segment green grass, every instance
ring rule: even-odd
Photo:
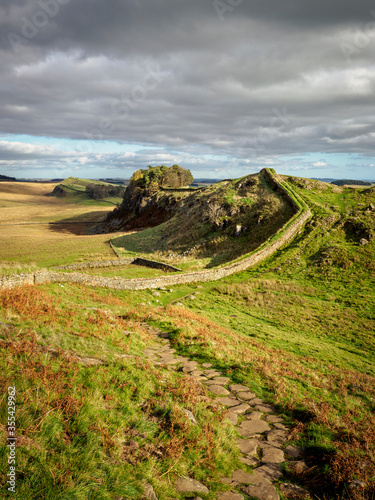
[[[138,356],[150,341],[147,330],[139,322],[127,319],[123,299],[74,286],[64,286],[64,294],[57,284],[46,287],[21,289],[1,294],[2,318],[10,326],[0,337],[0,377],[2,392],[0,411],[1,423],[6,421],[6,396],[8,384],[15,384],[17,392],[17,488],[13,497],[17,499],[103,498],[112,499],[118,495],[136,499],[143,499],[143,484],[147,482],[153,485],[159,499],[168,499],[176,495],[173,485],[178,476],[188,475],[206,483],[212,492],[204,498],[211,499],[226,488],[220,483],[220,474],[228,475],[240,463],[232,427],[223,421],[220,413],[201,385],[166,368],[153,366]],[[76,356],[94,356],[105,361],[107,365],[90,367],[80,364]],[[5,427],[1,427],[0,453],[4,459],[7,455]],[[198,425],[191,424],[182,409],[190,409],[198,420]],[[58,349],[54,355],[48,354],[47,347]],[[1,473],[6,474],[7,468],[3,459]],[[7,495],[4,483],[0,488],[1,495]],[[130,357],[125,359],[116,356],[125,354]]]
[[[30,238],[32,238],[32,230],[26,233],[7,241],[7,245],[1,245],[1,274],[7,274],[15,269],[21,272],[30,269],[36,270],[42,268],[47,268],[55,266],[72,264],[78,262],[84,262],[114,257],[113,252],[107,244],[108,239],[108,235],[104,235],[96,236],[91,238],[87,236],[64,237],[58,238],[52,235],[44,235],[40,238],[34,240],[32,246],[30,244]]]
[[[246,384],[259,396],[274,404],[290,426],[294,442],[304,449],[309,472],[298,476],[289,470],[287,478],[309,489],[319,499],[332,500],[348,498],[368,500],[374,495],[375,418],[375,265],[374,212],[367,212],[368,205],[375,202],[375,190],[339,188],[312,180],[293,178],[291,182],[296,198],[311,207],[313,217],[294,241],[257,267],[217,282],[176,286],[157,295],[148,290],[127,292],[57,284],[34,288],[36,295],[12,296],[1,303],[0,321],[12,326],[2,337],[0,362],[3,385],[14,379],[20,388],[21,434],[26,438],[20,449],[23,495],[28,488],[36,498],[111,498],[121,495],[127,498],[142,498],[140,490],[143,480],[153,483],[159,499],[174,497],[171,486],[176,475],[194,471],[195,477],[210,485],[212,496],[221,488],[217,477],[237,467],[232,432],[218,423],[203,401],[194,404],[181,393],[181,378],[170,371],[149,366],[140,358],[133,364],[115,357],[123,353],[138,356],[149,341],[144,322],[169,331],[175,351],[198,361],[211,363],[235,382]],[[201,422],[212,421],[214,431],[213,470],[202,455],[208,435],[196,435],[194,430],[174,427],[173,434],[152,417],[165,419],[181,406],[197,413]],[[157,244],[169,228],[166,224],[119,239],[125,255],[144,254],[162,260]],[[141,448],[164,447],[175,437],[180,444],[181,458],[164,456],[157,459],[152,453],[140,461],[137,452],[123,460],[124,441],[137,441]],[[86,367],[66,358],[66,351],[108,360],[108,365],[99,369]],[[186,269],[209,264],[212,257],[194,255],[178,266]],[[60,348],[63,352],[53,358],[35,348],[35,344]],[[355,478],[367,484],[365,489],[350,490],[349,484]],[[181,440],[186,433],[193,443],[191,454]],[[64,259],[73,260],[75,249],[67,244]],[[71,414],[64,413],[69,397],[73,397]],[[369,243],[362,247],[358,241],[367,235]],[[123,489],[125,483],[134,489],[130,492]],[[97,240],[87,237],[88,246]],[[74,403],[80,411],[74,414]],[[180,301],[183,306],[170,303]]]
[[[375,191],[338,188],[314,181],[294,179],[298,195],[312,208],[313,217],[293,243],[256,268],[223,280],[218,283],[173,287],[173,293],[163,292],[158,298],[165,308],[153,309],[154,322],[173,332],[174,346],[178,352],[200,361],[208,361],[237,382],[247,384],[257,394],[276,404],[295,429],[294,438],[305,451],[308,465],[316,469],[303,477],[290,477],[315,491],[319,498],[349,498],[347,492],[351,491],[352,498],[370,498],[374,489],[375,419],[375,263],[374,214],[367,211],[368,204],[375,202]],[[353,478],[358,478],[368,486],[365,490],[352,491],[348,485]],[[134,304],[140,300],[157,305],[150,292],[139,292]],[[359,240],[365,233],[371,242],[365,246],[359,246]],[[184,307],[167,304],[176,299],[182,300]],[[134,317],[141,318],[143,313],[134,308]]]
[[[100,200],[95,200],[90,198],[86,191],[86,186],[90,184],[107,185],[113,185],[107,182],[70,177],[60,183],[59,186],[62,187],[66,195],[63,199],[66,203],[70,203],[79,204],[85,206],[109,206],[113,205],[115,206],[121,204],[123,198],[114,197],[110,197]]]

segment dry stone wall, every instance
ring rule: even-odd
[[[88,286],[101,287],[123,290],[130,290],[151,289],[180,284],[199,282],[214,281],[245,270],[268,258],[283,246],[291,241],[302,228],[311,216],[310,210],[299,207],[290,197],[285,189],[284,195],[299,212],[273,237],[260,248],[249,256],[225,266],[212,269],[150,278],[141,278],[127,279],[123,278],[94,276],[78,273],[66,273],[55,271],[43,271],[0,279],[0,288],[10,288],[24,284],[39,284],[53,282],[61,283],[66,282],[80,283]],[[270,174],[273,183],[278,180]],[[161,264],[154,261],[147,262],[153,264]],[[116,266],[120,260],[115,260]],[[139,259],[146,262],[147,259]],[[59,269],[65,267],[60,265]],[[127,263],[128,259],[123,259]]]
[[[53,270],[78,270],[99,268],[112,267],[116,267],[133,264],[147,267],[162,270],[166,272],[180,272],[181,269],[164,263],[148,259],[135,257],[129,258],[121,258],[113,260],[97,261],[84,263],[80,263],[69,265],[65,265],[54,267]]]
[[[84,263],[79,263],[70,265],[66,265],[58,266],[51,268],[54,270],[70,270],[89,269],[100,268],[120,266],[132,264],[135,259],[133,258],[120,258],[118,259],[101,261],[97,261]]]
[[[182,270],[176,267],[160,262],[147,259],[143,258],[136,258],[132,263],[132,264],[144,266],[151,268],[158,269],[168,272],[181,272]]]
[[[8,289],[21,286],[24,285],[29,285],[34,284],[34,277],[35,273],[27,273],[29,274],[25,274],[13,275],[8,277],[6,276],[0,277],[0,289]]]
[[[299,213],[301,211],[301,207],[292,199],[288,192],[283,186],[283,181],[279,175],[275,172],[272,172],[268,169],[262,169],[261,173],[264,175],[267,181],[272,188],[282,194],[282,195],[287,201],[293,209],[295,213]]]

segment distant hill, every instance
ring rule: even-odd
[[[0,175],[0,182],[3,181],[10,182],[14,182],[18,180],[14,177],[10,177],[5,175]]]
[[[373,184],[372,183],[368,181],[354,180],[343,179],[341,180],[335,180],[330,183],[338,186],[342,186],[346,185],[350,186],[351,185],[366,186],[370,186]]]
[[[107,182],[73,177],[69,177],[58,184],[48,196],[53,196],[63,198],[68,202],[84,204],[110,204],[115,205],[120,204],[125,190],[125,186],[116,184],[112,184]]]
[[[130,179],[111,178],[99,178],[98,181],[106,183],[123,185],[127,185],[130,183]]]

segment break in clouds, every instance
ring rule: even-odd
[[[221,0],[89,0],[6,0],[0,8],[0,166],[2,172],[49,173],[74,169],[103,174],[105,168],[109,176],[128,176],[136,168],[144,168],[149,164],[178,162],[198,173],[218,172],[218,177],[269,165],[324,171],[325,161],[309,162],[304,155],[326,153],[356,155],[368,166],[368,177],[373,177],[375,107],[375,3],[365,0],[356,3],[346,0],[269,1]],[[20,135],[53,138],[53,142],[33,144],[19,139]],[[113,141],[114,151],[100,149],[98,141]],[[128,144],[137,145],[137,149],[125,150]]]

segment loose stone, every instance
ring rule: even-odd
[[[181,362],[185,364],[189,362],[189,359],[182,356],[177,356],[176,359],[177,359]]]
[[[215,379],[206,379],[208,380],[204,383],[207,385],[226,385],[219,382]]]
[[[240,424],[240,428],[244,431],[248,433],[249,435],[253,435],[258,433],[262,433],[270,430],[271,429],[268,423],[263,420],[246,420]]]
[[[242,486],[242,491],[248,495],[248,496],[253,497],[259,500],[279,500],[280,498],[275,488],[271,483],[269,484],[260,483],[254,486],[253,485],[247,486]]]
[[[213,372],[213,374],[218,373],[219,373],[216,369],[212,368],[213,369],[209,369],[205,370],[205,372],[209,377]]]
[[[276,415],[267,415],[266,418],[267,421],[273,423],[278,423],[283,422],[283,419],[280,417]]]
[[[256,471],[258,473],[264,475],[264,477],[271,481],[276,480],[277,480],[283,475],[281,467],[279,464],[268,464],[257,468]]]
[[[255,457],[248,455],[248,456],[239,458],[241,459],[239,460],[246,465],[250,466],[251,467],[257,466],[259,463],[259,462]]]
[[[223,492],[225,493],[220,493],[218,496],[218,500],[244,500],[243,494],[242,496],[241,494],[234,492]]]
[[[284,451],[287,456],[287,457],[294,458],[298,458],[301,456],[301,452],[297,447],[290,445],[286,447]]]
[[[153,485],[147,484],[145,484],[144,491],[144,493],[147,499],[152,500],[158,500],[158,499],[152,486]]]
[[[260,445],[259,441],[255,439],[239,439],[238,444],[239,449],[242,453],[246,454],[255,455],[257,454],[257,450]]]
[[[247,401],[251,400],[255,398],[255,394],[250,392],[238,392],[237,395],[237,397],[243,400],[247,400]]]
[[[209,491],[207,487],[198,481],[191,478],[179,478],[176,483],[176,488],[178,492],[195,493],[209,493]]]
[[[252,484],[254,481],[254,474],[250,474],[245,472],[241,470],[236,470],[232,473],[231,480],[236,481],[241,484]]]
[[[288,468],[289,468],[294,471],[298,475],[303,473],[309,470],[309,468],[305,461],[303,460],[301,461],[290,461],[288,464]]]
[[[261,411],[265,413],[271,413],[275,411],[275,408],[271,405],[256,405],[255,408],[256,410]]]
[[[250,408],[248,404],[247,404],[244,403],[239,405],[231,407],[229,410],[230,412],[238,414],[242,414],[244,413]]]
[[[249,479],[249,485],[243,485],[241,489],[245,493],[251,497],[257,498],[259,500],[279,500],[279,496],[276,491],[271,482],[267,479],[261,474],[257,473],[255,469],[254,474],[250,475]]]
[[[287,439],[287,434],[285,431],[279,430],[271,430],[267,435],[267,441],[271,444],[275,446],[281,446]]]
[[[247,413],[245,416],[246,419],[249,420],[260,420],[260,419],[263,414],[262,412],[254,411],[250,412],[252,413]]]
[[[222,376],[222,373],[215,371],[213,371],[210,373],[206,371],[205,374],[208,377],[206,378],[211,378],[218,377]]]
[[[218,402],[224,406],[230,407],[232,406],[236,406],[242,403],[241,402],[241,401],[235,398],[231,397],[221,397],[217,399]]]
[[[182,370],[184,373],[188,373],[196,370],[198,366],[199,365],[195,362],[189,362],[185,364],[184,364],[182,368]]]
[[[279,430],[289,431],[288,427],[283,424],[279,423],[274,423],[274,427]]]
[[[228,390],[221,386],[217,385],[212,385],[208,386],[209,391],[216,395],[225,396],[230,394],[230,392]]]
[[[225,385],[229,383],[230,381],[231,380],[227,377],[216,377],[212,379],[210,379],[214,382],[221,385],[221,384]]]
[[[227,411],[224,415],[225,419],[231,422],[233,425],[237,425],[238,421],[238,415],[229,411]]]
[[[230,390],[234,392],[249,392],[249,388],[243,385],[238,384],[234,384],[229,386]]]
[[[160,359],[160,363],[163,364],[176,364],[179,362],[174,358],[168,357],[164,357]]]
[[[196,425],[197,425],[197,422],[192,412],[189,410],[183,408],[182,410],[186,415],[191,422]]]
[[[285,460],[284,453],[281,449],[277,448],[267,445],[262,445],[262,456],[261,461],[266,464],[274,463],[280,463],[284,461]]]

